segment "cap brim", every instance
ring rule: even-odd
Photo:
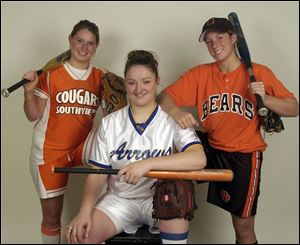
[[[205,41],[204,40],[205,34],[209,31],[207,30],[202,33],[201,34],[199,37],[199,42]]]
[[[204,40],[205,36],[207,33],[208,32],[213,32],[224,33],[228,32],[229,34],[230,32],[234,33],[233,31],[229,30],[223,30],[214,28],[212,29],[208,29],[202,33],[199,37],[199,42],[205,41]]]

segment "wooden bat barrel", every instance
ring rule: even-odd
[[[162,179],[183,179],[189,180],[212,181],[224,181],[229,182],[233,180],[234,175],[231,169],[203,169],[202,170],[188,171],[161,171],[155,170],[147,172],[144,176],[147,177]],[[89,174],[111,174],[116,175],[120,169],[104,169],[84,168],[80,168],[76,167],[72,168],[68,168],[54,167],[52,173],[66,173]]]

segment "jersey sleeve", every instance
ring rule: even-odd
[[[165,87],[164,92],[170,95],[174,101],[177,106],[196,106],[197,104],[197,99],[198,83],[196,78],[196,74],[193,73],[195,72],[191,69],[186,72],[177,80],[166,88]]]
[[[189,147],[192,145],[197,144],[202,144],[194,129],[195,128],[188,128],[184,129],[179,126],[174,120],[170,118],[170,119],[174,125],[174,143],[176,148],[178,152],[183,152]]]
[[[49,83],[50,71],[42,73],[39,77],[39,80],[34,92],[34,94],[42,98],[46,99],[48,98],[50,93],[49,94],[50,87]]]
[[[107,147],[107,143],[105,126],[107,123],[104,117],[101,124],[98,128],[92,143],[90,156],[89,159],[89,164],[97,167],[104,168],[111,168],[111,165],[109,159],[109,155]]]
[[[258,75],[256,75],[256,80],[258,81],[262,81],[264,82],[266,94],[273,96],[284,98],[295,98],[294,94],[287,89],[283,84],[275,75],[270,68],[267,67],[262,65],[258,65],[253,67],[257,69],[255,70],[254,68],[254,73]]]

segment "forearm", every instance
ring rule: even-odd
[[[203,150],[191,150],[193,151],[188,151],[177,153],[167,156],[156,158],[147,159],[148,162],[150,170],[162,170],[179,171],[194,170],[198,170],[203,169],[206,165],[206,158],[205,154]],[[201,146],[199,145],[199,147],[203,147]]]
[[[161,108],[174,119],[179,126],[183,128],[187,128],[191,127],[198,126],[198,122],[197,121],[192,113],[186,112],[177,106],[171,96],[166,93],[162,92],[161,92],[157,99],[158,103],[160,103]]]
[[[80,210],[80,212],[91,212],[106,182],[107,178],[107,176],[105,175],[89,174],[86,179],[85,185],[84,186],[82,200]]]
[[[279,115],[285,117],[293,117],[298,116],[299,112],[299,105],[296,99],[292,98],[280,98],[272,96],[266,95],[265,96],[264,103],[267,108],[273,111]]]

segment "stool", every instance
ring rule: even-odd
[[[160,241],[159,234],[153,234],[149,232],[149,226],[145,225],[141,227],[140,227],[135,234],[128,234],[124,232],[121,233],[109,239],[104,243],[107,244],[132,244],[148,244],[152,243],[156,244],[160,244]]]

